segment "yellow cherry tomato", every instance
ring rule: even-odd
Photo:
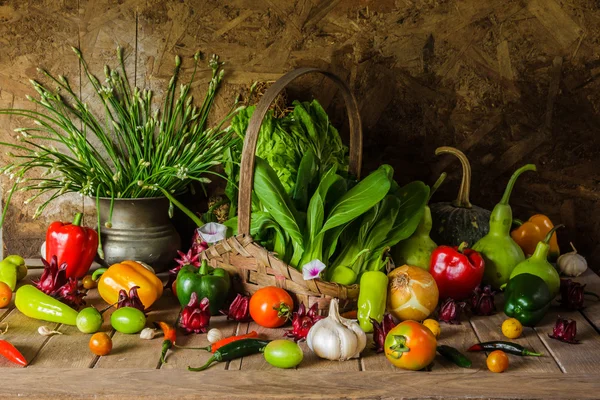
[[[441,333],[441,329],[440,325],[437,320],[431,319],[426,319],[421,323],[425,326],[433,333],[436,338],[440,338],[439,337]]]
[[[489,354],[486,361],[488,369],[492,372],[500,373],[505,371],[508,369],[509,363],[508,356],[503,351],[499,350],[495,350]]]
[[[502,324],[502,332],[504,336],[510,339],[515,339],[521,336],[523,329],[522,325],[516,318],[510,318],[505,320]]]

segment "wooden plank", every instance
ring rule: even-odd
[[[583,373],[598,373],[598,359],[600,355],[600,336],[597,332],[580,313],[575,311],[567,312],[553,308],[535,329],[537,333],[557,362],[562,371],[566,373],[576,374]],[[558,315],[563,318],[567,318],[575,320],[577,325],[577,338],[582,342],[578,345],[565,343],[549,338],[547,334],[551,334]]]
[[[598,332],[600,332],[600,302],[591,296],[585,296],[585,308],[581,312],[595,327]],[[576,281],[586,285],[585,291],[586,290],[600,295],[600,277],[590,269],[585,272],[580,277],[570,278]]]
[[[435,361],[434,371],[445,371],[454,373],[457,372],[471,373],[475,369],[486,369],[486,358],[484,354],[480,353],[467,353],[467,349],[473,344],[477,342],[477,336],[471,324],[467,321],[464,321],[456,325],[441,323],[441,334],[438,340],[438,345],[446,345],[454,347],[460,351],[472,361],[472,367],[468,369],[459,367],[438,354]]]
[[[202,350],[188,350],[175,348],[167,354],[167,362],[161,365],[161,369],[185,369],[189,366],[196,367],[203,365],[213,354]],[[192,347],[205,347],[209,345],[206,334],[192,334],[186,335],[178,328],[176,343],[181,346]],[[238,324],[227,320],[225,316],[212,316],[210,322],[210,328],[216,328],[222,331],[224,338],[236,334],[238,328]],[[215,364],[211,369],[218,369],[222,370],[226,369],[227,363]],[[154,339],[162,341],[161,337]]]
[[[38,354],[31,366],[33,368],[88,368],[99,358],[89,350],[88,344],[92,335],[81,333],[76,326],[60,325],[59,330],[64,335],[55,335],[49,338]],[[93,306],[102,311],[107,305],[95,289],[89,291],[85,299],[88,306]],[[101,330],[102,331],[111,333],[110,315],[113,309],[110,309],[103,313],[104,320]]]
[[[481,342],[501,340],[510,341],[517,343],[531,350],[542,353],[544,357],[524,357],[513,355],[509,355],[509,370],[521,373],[526,372],[550,372],[557,373],[561,371],[553,357],[547,350],[534,329],[525,327],[522,336],[516,339],[509,340],[502,334],[501,327],[503,321],[508,318],[503,312],[490,316],[475,316],[471,318],[471,323]]]
[[[278,369],[267,363],[262,354],[257,354],[231,361],[228,368],[230,370],[276,370]],[[240,330],[239,334],[244,334],[252,331],[256,331],[260,338],[271,340],[281,339],[284,338],[284,328],[271,329],[262,327],[254,322],[244,324],[240,324]]]
[[[113,349],[109,355],[100,357],[94,368],[141,368],[154,369],[159,367],[159,363],[162,344],[162,340],[148,340],[140,339],[139,334],[124,334],[116,331],[113,336]],[[153,327],[152,322],[162,320],[169,323],[174,324],[177,318],[180,305],[172,295],[169,290],[152,307],[153,311],[148,314],[146,326]]]
[[[133,398],[163,400],[166,396],[170,399],[190,399],[195,398],[218,399],[253,399],[257,400],[291,398],[316,399],[337,399],[341,396],[348,399],[394,399],[445,398],[494,399],[520,398],[525,399],[598,399],[598,374],[575,374],[566,382],[563,374],[519,374],[515,373],[495,374],[484,371],[477,371],[471,374],[450,374],[446,372],[412,373],[409,381],[398,381],[398,375],[391,372],[333,372],[329,374],[316,374],[312,371],[277,370],[266,373],[262,371],[241,371],[233,375],[228,371],[208,370],[201,375],[173,370],[146,370],[142,369],[112,370],[93,370],[94,379],[90,379],[90,371],[81,369],[42,369],[34,370],[3,370],[3,383],[0,387],[0,396],[3,400],[32,399],[56,399],[60,400]],[[57,382],[61,384],[44,385],[39,382]]]

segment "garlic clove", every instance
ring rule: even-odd
[[[224,338],[223,334],[220,330],[216,328],[211,328],[207,333],[207,338],[208,342],[212,344],[217,342]]]
[[[51,329],[45,326],[40,326],[38,329],[38,333],[43,336],[52,336],[56,334],[61,335],[64,333],[55,330],[51,330]]]
[[[146,340],[151,340],[153,339],[160,334],[156,329],[148,328],[144,328],[140,333],[140,338]]]

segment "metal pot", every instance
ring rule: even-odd
[[[110,265],[126,260],[142,261],[153,267],[157,273],[164,271],[174,264],[173,260],[181,246],[181,240],[168,215],[169,200],[164,197],[156,198],[122,199],[114,199],[111,229],[105,225],[108,220],[111,198],[100,198],[99,209],[101,227],[100,231],[105,264]]]

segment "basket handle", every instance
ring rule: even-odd
[[[323,74],[335,83],[340,90],[345,102],[349,121],[350,136],[349,157],[349,172],[358,179],[360,175],[362,156],[362,127],[357,102],[348,85],[336,75],[330,72],[315,68],[305,67],[296,69],[285,74],[269,87],[258,103],[249,123],[245,137],[241,160],[238,205],[238,234],[250,234],[251,205],[256,148],[258,136],[262,122],[271,104],[282,90],[291,82],[300,76],[314,72]]]

